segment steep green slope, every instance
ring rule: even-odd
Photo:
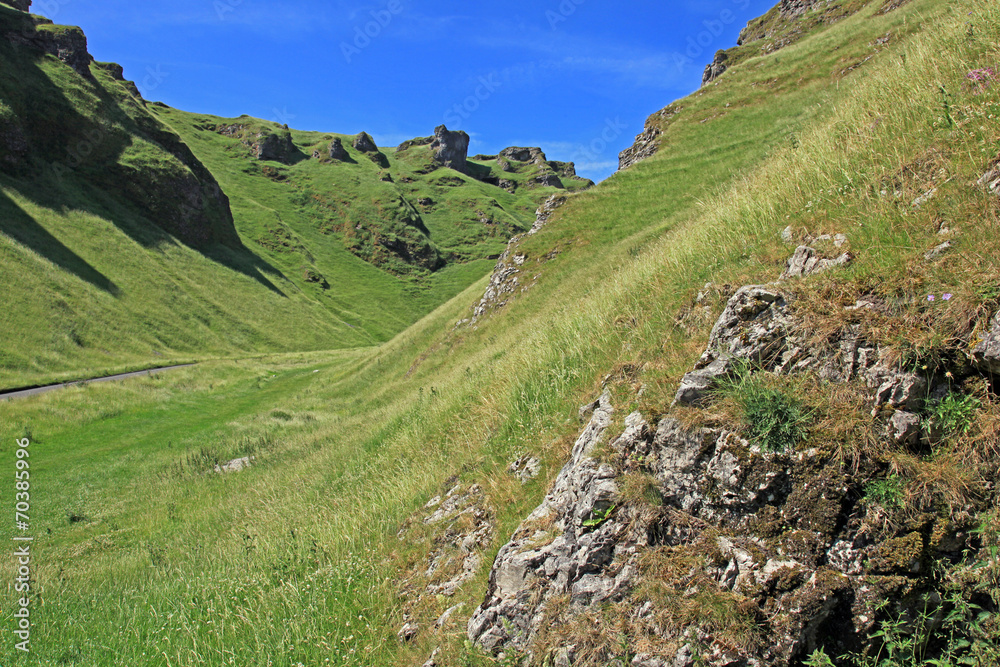
[[[969,1],[914,0],[885,15],[874,4],[775,53],[748,59],[710,87],[676,103],[681,110],[656,140],[660,151],[587,192],[570,198],[542,230],[513,247],[537,283],[475,326],[454,327],[483,293],[484,279],[391,341],[366,350],[218,364],[129,384],[85,388],[0,406],[4,452],[15,435],[29,437],[37,473],[37,545],[46,555],[35,576],[46,605],[34,657],[11,657],[11,663],[100,664],[110,653],[121,664],[422,665],[437,648],[436,665],[520,664],[523,655],[488,655],[467,641],[466,623],[489,590],[490,566],[499,550],[546,494],[581,429],[577,409],[607,389],[616,408],[611,434],[620,433],[625,414],[637,409],[650,423],[664,415],[749,436],[733,403],[723,399],[704,408],[670,407],[682,375],[693,368],[733,288],[776,280],[792,250],[781,238],[843,233],[856,260],[846,269],[786,284],[819,337],[854,325],[901,359],[953,373],[957,389],[982,402],[967,418],[969,433],[921,452],[886,442],[884,413],[872,417],[865,387],[824,384],[814,377],[766,379],[805,402],[811,412],[810,432],[788,459],[821,459],[819,470],[851,488],[848,502],[885,542],[909,547],[873,580],[892,605],[876,617],[888,621],[941,592],[969,594],[990,613],[997,612],[996,477],[1000,412],[993,383],[960,361],[998,307],[1000,197],[977,184],[1000,152],[1000,83],[966,78],[1000,60],[997,7]],[[725,665],[725,651],[776,643],[758,602],[804,585],[791,571],[755,596],[738,595],[707,575],[692,581],[687,575],[724,566],[711,525],[700,550],[671,552],[654,532],[635,596],[575,615],[560,605],[533,647],[533,664],[553,664],[563,648],[576,647],[576,665],[628,664],[642,650],[673,660],[685,629],[712,644],[691,646],[691,657]],[[480,525],[473,513],[435,524],[422,508],[431,498],[477,484],[490,529],[472,543],[473,575],[447,594],[437,588],[468,563],[457,538]],[[967,550],[938,558],[929,546],[913,563],[912,546],[952,535],[969,527]],[[526,453],[541,459],[540,477],[523,485],[507,467]],[[660,517],[640,474],[623,504]],[[844,310],[863,297],[892,304],[891,317]],[[251,469],[226,475],[211,473],[215,462],[255,455]],[[808,530],[761,521],[779,537],[809,545]],[[849,72],[839,60],[864,61],[889,30],[895,35],[888,47]],[[848,633],[812,633],[832,653]],[[620,461],[609,447],[602,455],[618,472],[643,461]],[[660,612],[649,625],[636,612],[648,602]],[[924,258],[944,237],[953,245],[935,260]],[[539,544],[556,536],[541,522],[532,528]],[[416,625],[405,644],[395,635],[406,621]],[[996,645],[996,615],[982,621]],[[11,581],[13,564],[3,562],[0,575]],[[151,426],[136,436],[135,422]]]

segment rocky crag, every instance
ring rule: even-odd
[[[15,88],[0,88],[4,102],[0,106],[0,169],[11,176],[34,179],[46,174],[60,186],[68,179],[79,177],[117,196],[165,231],[191,246],[221,243],[235,247],[240,246],[228,200],[215,178],[175,133],[154,118],[133,82],[125,80],[121,65],[95,62],[87,47],[87,40],[80,28],[55,25],[48,19],[0,6],[0,46],[4,58],[20,75]],[[40,67],[44,59],[58,67],[67,66],[61,80],[80,98],[101,99],[100,114],[86,115],[77,107],[73,97],[53,95],[53,80]],[[161,159],[148,160],[139,145],[160,153]],[[50,99],[44,115],[35,109],[37,99]],[[30,2],[4,3],[24,12],[30,8]]]
[[[547,497],[502,547],[493,566],[485,599],[468,621],[468,638],[491,653],[525,657],[525,664],[671,666],[795,666],[820,647],[841,653],[862,649],[881,620],[940,603],[941,567],[954,588],[975,598],[975,574],[984,556],[976,516],[996,503],[994,488],[946,502],[929,489],[926,511],[907,514],[871,489],[891,485],[891,473],[870,459],[847,457],[831,444],[775,449],[743,429],[711,424],[698,410],[651,421],[638,411],[626,416],[623,428],[608,435],[614,411],[609,393],[580,411],[588,421]],[[806,378],[851,392],[870,414],[869,433],[887,446],[919,450],[944,437],[922,414],[927,404],[948,400],[960,383],[975,377],[994,378],[1000,366],[1000,312],[971,348],[970,363],[919,371],[901,368],[881,346],[869,342],[850,324],[833,337],[818,342],[795,310],[795,283],[783,282],[737,289],[716,323],[701,362],[682,382],[674,404],[711,406],[720,399],[718,384],[740,372],[762,377]],[[868,311],[892,318],[892,307],[875,299],[859,298],[844,314]],[[830,269],[847,261],[848,253],[830,265],[813,264],[798,275]],[[998,469],[993,459],[977,470],[988,480]],[[803,248],[798,249],[787,268],[803,267]]]
[[[528,260],[527,254],[518,252],[518,247],[523,235],[518,235],[511,239],[506,250],[502,253],[495,267],[484,295],[478,304],[474,307],[472,317],[459,322],[457,326],[474,325],[487,314],[503,307],[517,294],[528,290],[531,286],[522,275]],[[565,196],[553,195],[537,209],[535,222],[527,234],[535,234],[545,226],[556,209],[568,201]],[[552,259],[552,256],[546,256],[544,260]]]

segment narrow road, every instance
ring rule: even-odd
[[[133,372],[98,378],[57,384],[27,389],[0,391],[0,401],[27,397],[37,395],[72,386],[77,386],[92,383],[108,382],[149,375],[156,373],[194,366],[196,364],[185,364]]]

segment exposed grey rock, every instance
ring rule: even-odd
[[[289,130],[263,130],[254,132],[244,124],[239,123],[219,127],[217,131],[221,134],[239,139],[242,144],[247,147],[255,158],[262,161],[276,161],[288,164],[295,150]]]
[[[547,164],[547,158],[541,148],[535,147],[508,147],[500,152],[499,157],[519,162],[529,162],[541,165]]]
[[[787,18],[793,18],[801,15],[807,12],[815,5],[823,3],[826,0],[781,0],[780,5],[780,13]]]
[[[447,167],[463,173],[467,173],[467,158],[470,139],[469,135],[463,131],[449,131],[444,124],[435,128],[434,140],[430,145],[431,149],[435,151],[434,157],[436,161]]]
[[[545,187],[554,187],[563,189],[564,187],[560,178],[554,174],[544,174],[535,178],[533,182]]]
[[[623,591],[624,579],[597,576],[600,568],[614,558],[613,544],[622,527],[612,520],[589,530],[583,523],[610,510],[617,497],[616,473],[611,467],[597,462],[590,455],[603,437],[613,414],[609,396],[606,392],[600,399],[588,423],[575,443],[569,461],[561,471],[552,489],[540,506],[534,510],[510,542],[501,549],[491,571],[489,591],[484,602],[473,614],[468,623],[469,638],[490,652],[507,647],[524,648],[538,629],[546,603],[553,595],[570,594],[575,604],[583,605],[608,599]],[[555,535],[546,543],[547,532],[537,527],[551,523]]]
[[[444,626],[452,617],[456,613],[461,610],[464,605],[460,603],[449,608],[439,617],[435,624],[435,627],[440,628]]]
[[[412,147],[419,146],[430,145],[435,139],[434,135],[429,137],[421,137],[405,141],[396,148],[396,153],[402,152]]]
[[[619,154],[619,172],[655,154],[659,147],[659,140],[665,128],[681,111],[682,107],[672,104],[649,117],[646,122],[643,132],[637,136],[633,146]]]
[[[875,401],[876,410],[881,406],[886,405],[897,410],[901,409],[914,412],[922,408],[927,388],[927,382],[925,378],[914,373],[896,371],[887,369],[883,366],[877,366],[868,374],[869,382],[872,386],[877,386]]]
[[[473,315],[469,320],[469,324],[474,324],[491,310],[503,307],[518,290],[524,291],[528,288],[520,283],[520,276],[527,256],[515,254],[514,251],[523,236],[519,235],[511,239],[505,251],[499,258],[483,297],[474,309]],[[534,234],[543,228],[555,210],[567,201],[566,195],[553,195],[542,204],[536,212],[536,220],[528,234]]]
[[[254,145],[253,150],[256,158],[263,161],[268,160],[272,160],[287,163],[294,150],[290,135],[277,133],[264,135],[259,142]]]
[[[535,222],[528,231],[528,234],[537,234],[545,225],[549,220],[556,209],[566,203],[566,195],[551,195],[535,212]]]
[[[996,375],[1000,375],[1000,310],[991,321],[991,328],[973,350],[973,357],[978,368],[985,372]]]
[[[813,248],[806,246],[799,246],[787,263],[781,278],[786,279],[796,277],[804,277],[818,273],[837,267],[849,265],[853,259],[851,253],[845,253],[834,259],[824,259]]]
[[[918,208],[922,206],[932,199],[937,195],[938,188],[936,187],[929,190],[912,201],[912,206]]]
[[[328,155],[331,160],[341,161],[345,161],[349,160],[349,155],[343,145],[342,141],[339,137],[332,140],[328,148]]]
[[[1000,163],[992,167],[978,180],[977,184],[996,195],[1000,195]]]
[[[730,300],[713,328],[706,351],[694,371],[685,375],[674,403],[688,404],[702,401],[717,379],[732,372],[733,360],[741,360],[772,368],[777,364],[786,348],[787,329],[792,322],[785,312],[787,303],[784,295],[766,286],[746,286],[737,291]]]
[[[216,465],[213,470],[217,473],[232,473],[239,472],[246,468],[249,468],[252,464],[254,457],[241,457],[243,458],[234,459],[220,465]]]
[[[573,653],[569,647],[557,649],[553,663],[554,667],[572,667],[573,663],[572,659]]]
[[[538,477],[541,469],[541,461],[538,459],[529,455],[525,455],[510,464],[507,471],[516,477],[524,484],[528,483],[529,481]]]
[[[702,403],[707,399],[717,380],[729,375],[732,369],[732,363],[727,359],[716,359],[707,366],[685,374],[674,400],[674,404],[688,404],[697,405]]]
[[[355,137],[353,144],[354,148],[364,153],[376,153],[379,149],[370,135],[363,131]]]
[[[703,76],[702,85],[704,86],[713,81],[723,74],[728,68],[729,55],[725,50],[720,50],[716,52],[713,62],[706,66]]]
[[[781,235],[782,241],[786,244],[791,245],[795,243],[794,235],[794,231],[792,226],[788,226],[782,231]]]
[[[921,431],[921,418],[916,414],[904,411],[897,411],[892,417],[888,425],[888,432],[890,438],[896,445],[912,447],[919,443]]]
[[[49,30],[39,30],[20,32],[10,32],[7,36],[11,41],[37,49],[53,55],[70,66],[81,75],[87,78],[91,78],[90,65],[94,60],[88,49],[87,38],[81,29],[77,27],[66,27],[57,31]],[[50,19],[35,19],[36,24],[51,24]]]
[[[939,259],[952,248],[953,244],[949,241],[942,243],[931,250],[924,254],[924,259],[927,261],[935,261]]]
[[[439,663],[437,662],[437,658],[440,653],[440,648],[435,648],[431,655],[428,659],[423,665],[423,667],[439,667]]]
[[[408,622],[398,631],[397,636],[400,641],[406,643],[412,641],[417,635],[419,631],[419,626],[412,622]]]

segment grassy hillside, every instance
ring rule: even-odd
[[[786,226],[795,234],[844,233],[857,259],[849,269],[796,283],[804,311],[819,332],[836,324],[830,313],[866,294],[898,302],[903,323],[863,322],[875,339],[924,364],[956,356],[998,307],[1000,199],[974,185],[1000,151],[1000,83],[970,84],[967,74],[1000,61],[1000,9],[979,3],[914,0],[886,14],[877,1],[777,52],[748,58],[711,86],[677,103],[681,110],[666,130],[659,153],[567,202],[540,233],[524,238],[519,249],[537,283],[475,327],[455,327],[482,294],[483,279],[387,343],[365,350],[219,362],[135,382],[70,390],[0,406],[3,457],[11,456],[14,436],[30,438],[39,602],[32,658],[10,654],[10,664],[247,665],[420,665],[440,646],[438,665],[498,664],[466,644],[464,624],[483,597],[495,553],[546,492],[579,429],[576,407],[609,387],[620,419],[634,408],[651,418],[670,413],[698,423],[726,421],[729,414],[669,407],[679,380],[697,359],[732,286],[776,280],[791,249],[780,240]],[[969,472],[950,451],[922,458],[863,447],[872,429],[822,389],[807,396],[822,417],[801,447],[831,448],[846,443],[845,460],[864,455],[899,470],[901,502],[914,504],[927,480],[961,494],[966,480],[983,489],[983,473],[996,463],[996,395],[983,388],[966,448],[980,448],[984,465]],[[481,485],[496,526],[477,573],[452,596],[416,595],[438,533],[420,523],[401,541],[396,533],[411,514],[456,483]],[[542,459],[542,476],[524,486],[505,471],[523,453]],[[158,113],[204,157],[216,151],[200,147],[181,113],[160,109]],[[214,475],[214,463],[248,455],[256,457],[248,471]],[[408,645],[396,640],[405,612],[422,630]],[[953,249],[936,262],[923,254],[940,243],[944,226]],[[954,297],[929,309],[927,295],[946,291]],[[326,165],[299,162],[297,180]],[[918,208],[912,202],[936,185],[937,193]],[[434,622],[455,605],[462,605],[439,629]],[[9,559],[0,574],[12,581]],[[305,238],[305,224],[290,230]]]
[[[144,101],[116,64],[92,62],[83,33],[0,5],[0,54],[7,65],[0,75],[0,276],[9,289],[2,298],[5,337],[0,338],[0,389],[81,378],[174,361],[282,351],[350,348],[387,340],[488,272],[511,236],[532,226],[536,206],[558,188],[532,182],[531,165],[510,176],[513,192],[440,167],[432,161],[429,147],[421,146],[387,157],[383,168],[348,145],[349,163],[307,158],[317,146],[325,149],[334,135],[294,132],[249,118],[226,120],[179,112]],[[257,159],[240,140],[256,133],[283,136],[289,144],[281,162]],[[553,183],[577,190],[589,182],[568,176]],[[488,180],[490,167],[470,161],[470,173]],[[227,125],[243,128],[221,135]]]

